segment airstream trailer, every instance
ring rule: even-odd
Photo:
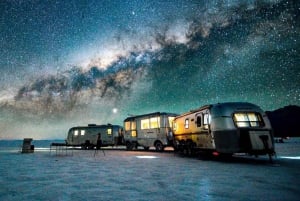
[[[171,146],[173,142],[172,134],[171,130],[172,126],[172,122],[176,114],[171,113],[159,112],[151,113],[142,115],[134,116],[127,117],[124,121],[124,130],[125,128],[124,139],[127,150],[131,150],[140,146],[144,147],[145,151],[149,149],[149,147],[154,146],[157,151],[163,151],[166,146]]]
[[[108,146],[119,145],[123,143],[123,139],[122,132],[123,128],[121,126],[117,125],[110,125],[112,124],[102,125],[90,124],[87,126],[83,126],[73,127],[69,129],[68,134],[66,141],[67,145],[72,146],[79,146],[84,149],[90,149],[95,147],[97,143],[97,138],[99,133],[101,134],[102,144],[102,146]]]
[[[196,150],[200,150],[220,154],[246,153],[252,155],[263,155],[267,154],[271,157],[274,153],[274,141],[270,123],[265,113],[257,106],[251,103],[239,102],[229,102],[227,103],[221,103],[204,106],[181,115],[175,118],[173,124],[174,148],[189,154]]]

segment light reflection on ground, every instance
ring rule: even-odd
[[[151,159],[158,158],[160,157],[154,156],[136,156],[137,158],[144,159]]]
[[[300,160],[300,156],[282,156],[279,158],[288,159],[293,159]]]

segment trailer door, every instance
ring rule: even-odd
[[[124,138],[128,140],[130,139],[131,140],[136,140],[137,134],[136,126],[136,122],[135,119],[131,119],[131,120],[125,122],[125,133]]]
[[[109,126],[109,127],[106,128],[106,144],[113,144],[113,128]]]
[[[209,111],[202,111],[198,113],[195,116],[196,121],[195,122],[198,135],[196,140],[197,142],[197,146],[199,146],[201,148],[210,148],[214,146],[213,143],[213,136],[211,135],[210,128],[210,114],[207,112]]]

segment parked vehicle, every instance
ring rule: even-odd
[[[127,150],[131,150],[139,146],[143,146],[146,151],[149,147],[154,146],[157,151],[163,151],[166,146],[172,146],[173,140],[172,131],[171,133],[172,123],[173,119],[178,115],[171,113],[159,112],[155,112],[157,113],[152,113],[135,116],[130,116],[124,120],[124,129],[125,127],[124,139],[126,146]]]
[[[174,143],[174,147],[176,150],[180,150],[188,154],[192,154],[195,151],[199,150],[219,154],[246,153],[252,155],[263,155],[267,154],[271,157],[274,153],[274,140],[270,123],[265,113],[257,106],[251,103],[239,102],[229,102],[227,103],[222,103],[207,105],[183,114],[174,118],[173,127]]]
[[[97,142],[98,135],[100,132],[102,141],[102,146],[110,146],[119,145],[123,144],[123,135],[122,133],[123,129],[121,126],[117,125],[110,125],[112,124],[102,125],[90,124],[87,126],[81,126],[73,127],[69,129],[68,134],[66,141],[67,145],[75,146],[79,146],[84,149],[91,149],[97,146]]]

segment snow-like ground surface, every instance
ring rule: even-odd
[[[234,157],[230,159],[207,159],[196,157],[185,157],[169,152],[159,153],[155,152],[111,150],[100,151],[96,153],[92,150],[79,150],[69,151],[67,156],[64,152],[57,155],[55,151],[50,153],[48,149],[41,149],[37,148],[33,154],[22,154],[15,150],[0,150],[0,200],[6,201],[59,200],[71,201],[82,200],[139,200],[143,201],[154,200],[251,200],[300,200],[300,138],[282,143],[276,143],[277,158],[274,164],[270,164],[267,157]]]

